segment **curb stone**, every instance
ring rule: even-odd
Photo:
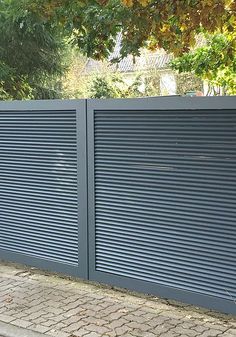
[[[46,335],[26,329],[7,323],[0,321],[0,337],[45,337]]]

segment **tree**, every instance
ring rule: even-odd
[[[77,44],[80,48],[87,56],[99,59],[107,57],[114,47],[116,37],[118,32],[122,32],[121,57],[131,54],[138,55],[140,48],[147,47],[151,49],[162,48],[177,55],[187,52],[194,46],[196,34],[204,31],[212,34],[221,31],[233,31],[236,27],[236,0],[124,0],[34,0],[25,0],[29,11],[41,14],[42,18],[54,22],[60,22],[61,26],[69,33],[73,42]]]
[[[113,98],[120,97],[119,93],[120,94],[119,90],[117,90],[116,84],[108,80],[110,79],[103,76],[99,76],[93,80],[90,90],[89,96],[92,98]]]
[[[188,92],[193,91],[191,92],[196,92],[198,91],[203,92],[203,81],[197,77],[192,73],[191,72],[187,73],[184,72],[179,74],[177,73],[175,77],[176,78],[177,90],[177,94],[180,95],[184,95]]]
[[[219,87],[223,88],[225,94],[236,94],[236,47],[235,38],[236,32],[225,34],[218,34],[208,37],[207,45],[192,51],[172,61],[172,68],[179,71],[180,73],[187,72],[192,72],[200,78],[209,82],[211,88]]]
[[[59,60],[58,46],[63,44],[60,33],[69,37],[71,43],[77,46],[85,55],[98,59],[107,58],[114,48],[118,32],[122,33],[121,49],[120,54],[115,61],[129,54],[139,55],[141,48],[146,47],[152,50],[163,48],[167,51],[179,56],[189,52],[195,43],[197,33],[221,34],[232,37],[232,50],[235,51],[235,34],[231,33],[236,30],[236,0],[110,0],[17,0],[3,0],[0,4],[7,6],[10,13],[14,12],[10,20],[15,36],[13,40],[17,41],[18,34],[20,34],[24,45],[28,41],[32,41],[32,50],[34,50],[34,40],[40,43],[45,53],[39,48],[34,55],[44,56],[50,66],[44,73],[51,75],[50,79],[57,78],[57,70],[53,65],[59,64],[53,61]],[[18,71],[16,77],[17,83],[31,83],[29,87],[23,87],[28,95],[32,95],[32,83],[34,88],[33,94],[45,97],[43,88],[48,88],[49,76],[40,76],[44,71],[30,71],[33,76],[29,80],[29,67],[27,73]],[[52,90],[46,91],[49,96],[55,95],[54,84]],[[22,45],[16,44],[13,49],[22,51]],[[8,68],[8,64],[5,58],[1,58],[4,63]],[[45,31],[49,38],[43,39]],[[54,44],[58,38],[62,42]],[[226,54],[227,49],[221,51]],[[10,66],[13,71],[16,68]],[[16,87],[14,82],[12,88]],[[41,83],[40,88],[36,86]],[[55,33],[57,38],[54,40]]]
[[[23,6],[19,6],[19,1],[15,0],[6,0],[0,2],[0,99],[53,98],[59,96],[58,87],[58,77],[62,74],[64,66],[62,61],[63,57],[62,48],[64,44],[62,36],[57,27],[46,21],[38,14],[28,10]]]

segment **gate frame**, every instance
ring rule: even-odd
[[[75,111],[76,115],[76,126],[77,148],[77,164],[78,210],[77,208],[78,216],[78,265],[68,264],[59,262],[52,259],[47,260],[40,257],[32,256],[28,254],[13,251],[5,249],[0,249],[0,259],[19,263],[29,265],[48,270],[80,277],[84,279],[88,279],[88,255],[87,232],[87,158],[86,123],[86,100],[82,99],[80,100],[46,100],[24,101],[18,101],[0,102],[0,113],[3,111],[11,113],[11,112],[34,111]]]
[[[144,110],[218,110],[236,110],[236,97],[231,96],[225,97],[166,97],[153,97],[133,99],[110,99],[106,100],[92,99],[87,100],[87,111],[88,145],[87,149],[88,153],[88,211],[89,245],[89,280],[91,280],[115,286],[122,287],[135,291],[159,296],[164,298],[177,300],[183,302],[208,308],[217,310],[225,313],[236,314],[236,306],[233,300],[232,301],[208,295],[201,294],[196,292],[178,289],[174,287],[165,286],[152,282],[144,281],[130,277],[118,275],[106,272],[101,272],[96,270],[96,260],[95,213],[95,187],[94,164],[94,111],[123,111],[127,110],[131,111]]]

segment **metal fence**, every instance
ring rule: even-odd
[[[168,97],[121,100],[94,100],[13,102],[0,104],[0,258],[74,275],[84,278],[200,305],[225,312],[236,313],[236,140],[236,97],[190,98]]]

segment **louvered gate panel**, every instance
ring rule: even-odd
[[[22,108],[20,103],[17,111],[1,110],[0,115],[0,256],[18,261],[18,262],[34,264],[51,269],[79,274],[78,267],[84,263],[83,258],[78,253],[83,248],[79,246],[79,237],[78,233],[82,233],[81,229],[78,230],[79,219],[78,206],[78,193],[80,189],[80,181],[78,185],[77,158],[77,113],[79,124],[81,111],[71,110],[69,102],[61,111],[60,104],[55,104],[54,109],[46,110],[47,104],[43,110],[37,109],[31,110]]]
[[[236,110],[190,110],[191,106],[187,109],[172,110],[158,110],[158,103],[155,109],[149,111],[147,104],[136,105],[138,109],[134,109],[131,103],[119,111],[119,103],[112,111],[103,104],[104,110],[93,103],[94,117],[94,160],[93,165],[94,189],[94,230],[92,239],[95,243],[91,276],[94,279],[175,298],[216,308],[225,311],[236,312],[236,307],[232,299],[236,297]]]

